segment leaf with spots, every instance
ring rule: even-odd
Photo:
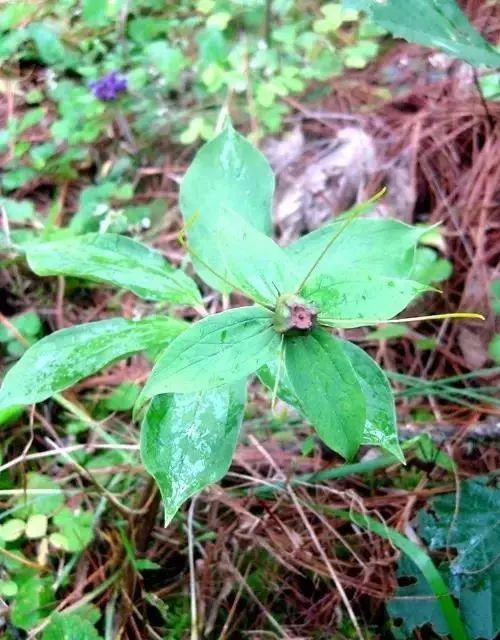
[[[261,366],[276,356],[282,340],[272,327],[272,314],[265,309],[255,306],[234,309],[209,316],[192,325],[188,330],[174,340],[158,359],[136,405],[139,409],[150,398],[156,395],[166,393],[189,393],[209,389],[241,379],[253,373]]]
[[[285,249],[292,258],[304,277],[308,273],[321,254],[326,251],[314,269],[312,275],[316,278],[323,276],[334,276],[341,280],[349,277],[353,271],[367,271],[374,276],[407,278],[411,276],[415,258],[415,250],[418,240],[429,229],[411,226],[392,219],[373,219],[361,218],[355,219],[345,226],[345,218],[334,221],[300,238]],[[350,212],[346,212],[343,216],[348,216]],[[329,245],[335,237],[333,244]]]
[[[16,405],[25,405],[40,402],[61,391],[108,365],[119,358],[124,358],[136,352],[156,348],[160,345],[165,346],[188,325],[182,321],[166,317],[151,316],[142,320],[134,321],[117,318],[80,325],[54,332],[31,346],[22,357],[6,374],[0,393],[0,409]]]
[[[196,393],[158,395],[152,400],[141,426],[141,456],[147,470],[155,479],[160,489],[164,504],[165,526],[171,521],[181,504],[190,496],[223,477],[229,468],[236,444],[243,415],[246,391],[246,381],[239,382]]]
[[[30,267],[36,274],[43,276],[55,275],[72,276],[96,282],[104,282],[126,289],[147,300],[166,301],[179,304],[194,305],[201,303],[201,296],[194,281],[179,269],[175,269],[156,251],[127,237],[109,233],[90,233],[73,238],[28,244],[23,247]]]
[[[392,391],[386,376],[380,367],[364,350],[345,340],[340,340],[340,344],[345,354],[348,358],[354,370],[361,388],[366,404],[366,421],[363,433],[362,443],[380,447],[391,453],[404,464],[404,456],[399,444],[394,401]]]
[[[388,381],[383,371],[369,355],[357,346],[343,340],[338,341],[352,366],[359,382],[366,404],[366,419],[361,443],[380,447],[391,453],[403,463],[404,457],[398,439],[395,408],[392,392]],[[279,383],[277,387],[277,395],[280,399],[294,407],[303,415],[305,414],[298,396],[294,390],[287,372],[281,368]],[[276,377],[279,367],[278,360],[268,363],[259,369],[258,376],[262,383],[269,389],[274,392],[276,385]]]

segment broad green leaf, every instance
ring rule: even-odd
[[[412,638],[414,629],[425,626],[430,626],[435,633],[446,636],[448,632],[448,626],[442,612],[439,607],[437,598],[422,573],[406,556],[402,556],[398,564],[397,577],[406,581],[406,585],[398,587],[393,597],[389,599],[386,606],[389,614],[397,623],[396,628],[408,638]]]
[[[330,515],[350,521],[358,527],[365,529],[391,542],[393,546],[402,551],[418,568],[424,576],[447,623],[448,630],[452,640],[469,640],[461,619],[442,576],[436,567],[433,561],[426,551],[419,545],[378,519],[369,517],[364,513],[359,513],[351,509],[349,510],[333,509],[326,507],[323,511]]]
[[[2,524],[0,524],[0,540],[7,542],[11,542],[17,540],[25,533],[26,523],[22,520],[18,518],[13,518],[6,521]]]
[[[24,408],[18,405],[15,405],[1,409],[0,410],[0,426],[7,426],[13,422],[14,422],[23,414]]]
[[[362,349],[347,341],[342,340],[340,343],[354,370],[363,393],[366,405],[366,420],[361,443],[373,445],[383,448],[404,463],[404,456],[399,444],[395,408],[393,396],[389,383],[383,371],[373,359]]]
[[[276,387],[276,378],[279,370],[279,380],[276,392],[277,397],[289,404],[303,414],[299,399],[293,389],[284,364],[279,365],[279,358],[267,363],[258,370],[257,374],[260,381],[273,393]]]
[[[0,31],[11,31],[21,22],[32,14],[36,12],[36,8],[28,1],[20,1],[10,4],[5,4],[0,15]]]
[[[200,294],[193,280],[180,270],[174,268],[157,252],[127,237],[108,233],[91,233],[72,238],[24,245],[29,266],[39,276],[57,275],[72,276],[99,282],[103,282],[127,289],[139,296],[149,300],[173,302],[179,304],[197,304],[201,302]]]
[[[107,0],[82,0],[82,20],[89,26],[93,28],[98,28],[106,26],[112,19],[111,13],[113,4],[108,2]]]
[[[17,593],[18,589],[17,585],[14,581],[10,580],[0,580],[0,596],[7,598],[13,598]]]
[[[323,441],[332,449],[348,459],[353,457],[361,444],[366,417],[366,405],[362,390],[353,367],[344,352],[341,342],[320,329],[315,329],[310,334],[287,338],[285,344],[285,358],[287,373],[305,415],[312,424]]]
[[[29,200],[18,200],[2,197],[0,197],[0,205],[3,209],[9,220],[15,222],[23,222],[30,221],[36,218],[36,212],[33,203]]]
[[[438,253],[434,249],[427,247],[418,247],[416,252],[414,268],[412,272],[412,278],[424,284],[430,284],[442,282],[450,277],[453,272],[453,265],[447,258],[440,258]]]
[[[53,580],[50,576],[46,577],[41,577],[36,575],[24,578],[19,586],[18,591],[10,612],[10,620],[12,624],[21,629],[28,631],[34,627],[39,621],[50,613],[50,606],[55,600],[52,588]]]
[[[152,401],[141,426],[141,454],[145,467],[158,483],[163,498],[166,527],[170,522],[180,506],[187,498],[223,477],[229,468],[236,444],[244,410],[246,387],[245,380],[196,393],[158,395]]]
[[[144,48],[145,63],[157,69],[162,74],[162,78],[168,88],[175,88],[179,83],[182,70],[189,65],[189,61],[183,54],[180,48],[169,46],[167,39],[159,39],[147,44]]]
[[[427,540],[431,549],[439,549],[446,553],[447,560],[441,564],[440,570],[459,606],[470,640],[483,639],[494,640],[500,632],[500,539],[498,535],[500,492],[493,478],[477,477],[462,482],[459,493],[452,493],[434,498],[430,504],[430,510],[420,509],[417,520],[419,536]],[[445,635],[448,631],[448,626],[439,608],[439,600],[432,597],[419,572],[404,562],[399,562],[398,576],[417,578],[413,584],[399,587],[394,597],[388,603],[388,611],[393,618],[403,618],[402,630],[410,635],[414,629],[430,623],[436,632]]]
[[[138,401],[139,406],[155,395],[166,393],[187,393],[200,391],[239,380],[253,373],[266,362],[275,358],[281,343],[281,338],[272,327],[272,316],[270,312],[258,307],[242,307],[209,316],[194,324],[182,335],[178,336],[163,353],[157,361]]]
[[[404,462],[404,457],[398,441],[398,437],[394,402],[391,389],[384,373],[372,359],[360,348],[346,341],[339,341],[345,354],[349,359],[357,378],[366,402],[366,419],[361,444],[374,445],[383,448]],[[294,407],[304,416],[305,412],[289,378],[287,371],[282,366],[277,391],[277,395],[280,399]],[[275,387],[276,376],[278,371],[278,360],[268,363],[259,369],[258,376],[262,383],[272,391]]]
[[[433,289],[425,285],[411,280],[373,275],[367,271],[354,271],[347,275],[323,275],[311,278],[299,294],[307,300],[315,304],[319,309],[319,321],[328,319],[328,326],[340,326],[347,328],[363,326],[390,319],[405,309],[414,298],[423,293]]]
[[[102,400],[102,405],[109,411],[121,411],[119,412],[128,411],[132,409],[140,393],[140,387],[138,384],[130,382],[125,382],[115,387],[111,394]]]
[[[92,541],[94,516],[91,512],[79,510],[75,512],[65,506],[53,517],[53,524],[59,529],[59,533],[63,535],[66,541],[64,549],[69,552],[77,552],[81,551]]]
[[[461,485],[460,496],[452,493],[436,497],[430,503],[432,512],[421,511],[419,515],[419,532],[428,540],[432,549],[442,549],[455,548],[457,553],[451,564],[452,571],[455,576],[471,577],[500,559],[500,521],[499,517],[500,491],[493,479],[488,487],[488,477],[479,477],[465,481]]]
[[[371,275],[406,278],[410,275],[414,264],[415,248],[418,240],[428,229],[411,226],[392,219],[375,219],[359,218],[353,220],[338,236],[315,268],[312,275],[317,278],[323,275],[339,277],[349,276],[354,271],[368,271]],[[304,278],[321,254],[339,231],[346,219],[336,221],[306,235],[287,247],[287,251],[299,268]]]
[[[39,335],[42,328],[42,324],[40,318],[35,312],[27,311],[16,316],[9,318],[11,323],[24,338],[31,339]],[[0,328],[0,343],[5,343],[10,342],[16,339],[10,329],[2,325]]]
[[[0,408],[21,404],[25,405],[40,402],[76,383],[81,379],[94,373],[117,359],[126,357],[136,352],[167,344],[188,326],[184,322],[170,318],[153,316],[142,320],[133,321],[117,318],[85,324],[57,331],[35,343],[7,373],[0,391]]]
[[[192,251],[198,258],[194,263],[201,277],[210,285],[224,292],[230,292],[230,287],[213,274],[223,272],[225,263],[221,248],[215,239],[215,232],[218,227],[220,216],[227,217],[237,213],[258,230],[270,236],[272,229],[271,209],[274,186],[274,175],[265,157],[243,137],[228,124],[223,131],[199,150],[183,179],[180,189],[180,206],[188,235],[188,241]],[[208,264],[209,270],[202,263]]]
[[[294,266],[291,260],[282,248],[277,245],[272,239],[256,229],[241,216],[235,214],[219,219],[216,240],[219,244],[225,267],[221,275],[232,284],[254,300],[267,303],[273,304],[279,295],[285,293],[292,293],[299,284],[299,277],[294,272]]]
[[[66,52],[57,32],[50,26],[41,22],[32,22],[28,28],[29,34],[34,42],[41,60],[48,65],[55,65],[65,61],[66,56]]]
[[[500,55],[473,27],[454,0],[385,0],[381,1],[367,0],[343,0],[343,7],[366,11],[373,21],[396,36],[425,46],[439,48],[448,54],[464,60],[475,66],[486,65],[494,67],[500,66]]]
[[[29,517],[26,524],[26,528],[25,532],[26,536],[30,539],[38,539],[44,537],[46,533],[48,524],[48,519],[45,514],[35,513]]]
[[[51,616],[50,621],[43,633],[42,640],[102,640],[92,623],[88,620],[84,618],[77,613],[56,613]]]
[[[440,571],[451,593],[458,603],[460,613],[467,631],[467,640],[496,640],[500,631],[500,562],[497,561],[487,569],[479,573],[470,584],[452,574],[447,564],[440,565]],[[449,627],[440,609],[438,599],[432,591],[419,570],[411,562],[399,560],[397,577],[405,580],[406,584],[398,588],[394,596],[387,603],[387,609],[392,618],[403,621],[396,627],[408,637],[414,637],[415,629],[432,626],[434,632],[442,636],[448,636]]]

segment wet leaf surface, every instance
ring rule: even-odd
[[[147,470],[157,480],[163,499],[166,525],[170,522],[181,504],[189,497],[222,477],[229,468],[236,444],[244,410],[246,391],[246,381],[240,381],[232,384],[201,392],[188,394],[162,394],[154,398],[145,416],[141,429],[141,455]]]
[[[193,259],[199,275],[210,285],[221,291],[229,292],[231,288],[214,275],[212,271],[203,266],[202,261],[217,273],[223,273],[225,265],[222,249],[217,241],[206,241],[210,237],[214,238],[221,217],[226,218],[236,213],[261,232],[270,235],[272,230],[271,210],[274,187],[274,177],[271,169],[264,156],[231,126],[227,126],[221,133],[199,150],[183,179],[180,190],[180,205],[191,249],[200,260]]]
[[[301,295],[320,309],[319,322],[323,318],[328,318],[332,326],[340,326],[347,328],[363,326],[390,319],[406,308],[414,298],[427,291],[431,290],[428,286],[411,280],[374,276],[369,272],[351,272],[349,276],[325,275],[318,277],[312,277],[302,290]]]
[[[500,633],[500,541],[499,534],[500,492],[493,478],[477,477],[461,482],[459,493],[450,493],[431,499],[429,510],[421,509],[418,515],[418,534],[427,540],[431,549],[447,550],[448,557],[453,559],[441,563],[440,570],[451,592],[458,601],[461,614],[471,640],[483,639],[492,640]],[[428,623],[440,634],[447,634],[448,628],[436,600],[419,571],[408,561],[400,561],[397,575],[412,579],[413,583],[398,587],[394,598],[388,602],[388,611],[393,618],[402,619],[401,631],[408,634]]]
[[[366,404],[366,421],[363,433],[362,444],[368,444],[380,447],[391,453],[404,463],[404,456],[399,444],[395,408],[393,396],[389,383],[383,371],[373,359],[362,349],[347,341],[342,340],[340,343],[345,354],[350,361],[359,382]]]
[[[371,219],[360,218],[352,221],[335,240],[314,270],[313,275],[318,279],[324,275],[341,280],[349,278],[353,271],[366,271],[369,264],[369,275],[396,278],[406,278],[411,276],[415,255],[415,248],[419,238],[427,229],[407,225],[395,220]],[[339,231],[345,221],[338,220],[306,235],[287,247],[287,251],[296,261],[304,276],[311,268],[317,259]]]
[[[182,271],[174,268],[156,251],[127,237],[109,233],[91,233],[68,239],[36,243],[24,246],[30,268],[37,274],[42,276],[57,275],[72,276],[89,280],[108,283],[128,290],[145,299],[159,301],[168,301],[180,304],[197,304],[201,302],[201,297],[194,281]]]
[[[6,374],[0,393],[0,409],[18,404],[30,404],[43,401],[55,393],[63,390],[120,358],[161,345],[165,346],[186,327],[185,322],[166,317],[150,317],[142,320],[134,321],[117,318],[80,325],[57,331],[34,344]]]

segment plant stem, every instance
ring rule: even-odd
[[[370,319],[350,318],[346,319],[336,318],[319,318],[319,324],[330,327],[331,326],[341,328],[354,328],[349,326],[355,323],[359,326],[360,321],[363,326],[381,324],[394,324],[430,320],[457,319],[474,319],[484,321],[486,318],[481,314],[473,312],[452,312],[447,313],[410,317],[387,319]]]
[[[196,579],[194,555],[193,522],[197,497],[196,495],[192,498],[188,513],[188,520],[187,524],[188,540],[189,565],[190,577],[190,596],[191,618],[191,640],[198,640],[198,628],[197,605]]]

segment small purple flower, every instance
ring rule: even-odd
[[[109,102],[115,100],[119,94],[127,90],[127,79],[123,76],[119,75],[116,71],[112,71],[98,80],[89,83],[89,87],[96,98],[102,101]]]

